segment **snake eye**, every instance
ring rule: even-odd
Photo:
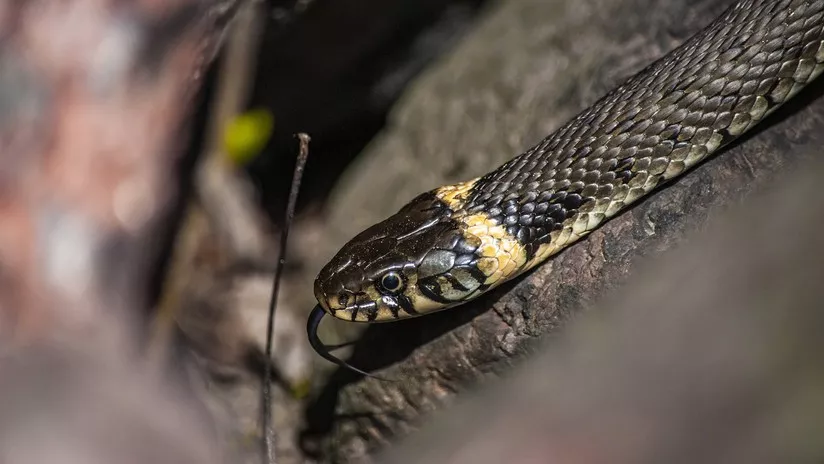
[[[380,285],[386,292],[395,293],[399,292],[403,287],[404,283],[400,275],[397,272],[391,271],[383,275],[380,280]]]
[[[344,293],[341,293],[338,297],[338,301],[340,305],[345,307],[347,305],[349,298],[348,294]]]

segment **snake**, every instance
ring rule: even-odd
[[[700,31],[608,93],[529,149],[481,177],[430,190],[415,197],[395,214],[361,232],[344,245],[320,271],[313,285],[318,304],[308,316],[307,331],[312,348],[326,360],[370,376],[333,355],[316,333],[324,315],[352,322],[379,323],[417,317],[459,306],[525,273],[585,236],[662,185],[677,178],[754,127],[824,72],[824,0],[738,0]]]

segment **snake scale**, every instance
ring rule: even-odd
[[[386,322],[430,313],[459,305],[527,271],[583,237],[666,181],[676,178],[752,128],[824,71],[824,0],[739,0],[697,34],[623,83],[529,150],[481,177],[453,185],[444,186],[419,195],[392,216],[357,235],[340,250],[320,272],[313,288],[319,304],[311,313],[307,326],[311,344],[325,359],[352,368],[329,353],[315,333],[324,313],[352,322]]]

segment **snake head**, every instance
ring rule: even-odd
[[[485,275],[478,270],[477,261],[481,239],[466,233],[466,227],[452,218],[453,211],[432,191],[418,196],[394,215],[362,232],[345,245],[320,272],[315,282],[315,296],[323,309],[335,317],[349,321],[364,322],[385,322],[419,315],[447,308],[459,304],[472,294],[482,290]]]

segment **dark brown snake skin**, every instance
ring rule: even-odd
[[[442,187],[420,195],[395,215],[357,235],[320,271],[314,290],[320,305],[310,319],[310,335],[325,311],[341,319],[364,322],[390,321],[456,306],[528,270],[584,236],[662,183],[678,176],[747,131],[824,71],[824,0],[741,0],[685,43],[623,83],[531,149],[484,176],[460,184]]]

